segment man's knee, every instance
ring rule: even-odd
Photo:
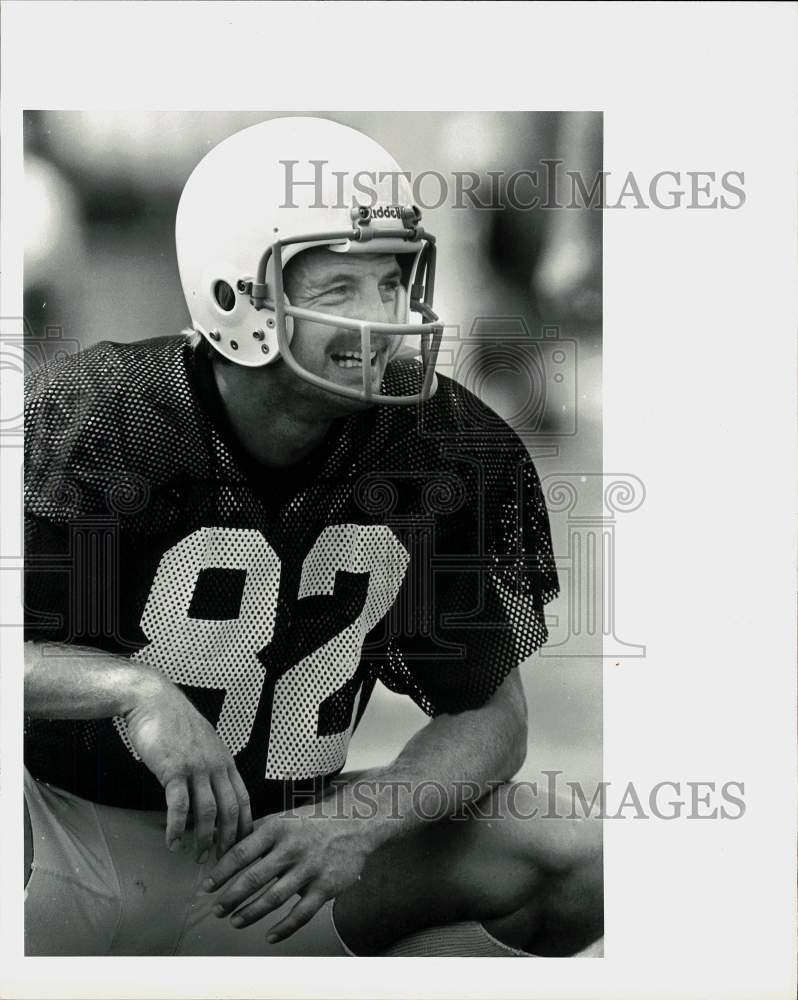
[[[545,786],[536,786],[533,781],[504,785],[495,792],[491,808],[497,821],[490,823],[493,850],[505,850],[537,875],[537,881],[522,908],[506,917],[488,924],[491,933],[505,943],[539,954],[572,954],[600,936],[603,931],[603,859],[601,818],[590,811],[575,812],[568,796],[550,795]]]
[[[602,826],[600,817],[587,813],[576,813],[569,798],[560,794],[551,794],[546,787],[533,781],[508,782],[494,789],[490,796],[480,802],[475,817],[482,826],[486,820],[490,831],[489,839],[494,840],[500,848],[524,858],[545,872],[562,873],[587,864],[600,862],[602,854]]]

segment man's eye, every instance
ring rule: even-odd
[[[396,297],[400,284],[399,280],[391,281],[382,284],[381,289],[382,295],[385,300],[389,300]]]

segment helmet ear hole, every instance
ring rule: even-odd
[[[214,298],[218,306],[225,312],[230,312],[235,308],[236,300],[236,295],[231,285],[226,280],[218,280],[214,283],[213,290]]]

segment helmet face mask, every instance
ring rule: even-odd
[[[435,274],[435,238],[420,226],[421,212],[410,203],[409,187],[395,162],[376,142],[354,130],[323,119],[291,118],[268,121],[237,133],[216,147],[200,162],[185,186],[178,210],[176,237],[181,280],[194,327],[226,359],[247,367],[264,367],[281,358],[296,376],[332,394],[371,403],[412,406],[431,396],[437,388],[434,367],[443,328],[432,308]],[[334,253],[412,255],[412,265],[402,269],[408,276],[403,312],[396,322],[372,321],[298,307],[287,300],[283,278],[285,265],[297,254],[314,247],[325,247]],[[396,338],[398,354],[405,337],[420,337],[420,353],[406,348],[402,355],[421,355],[423,370],[419,392],[406,396],[384,396],[373,385],[369,365],[363,364],[361,387],[346,386],[309,371],[296,360],[290,347],[295,319],[359,333],[363,359],[371,356],[373,336]],[[355,192],[346,190],[366,162],[372,176],[393,180],[376,194],[398,194],[401,201],[358,204]],[[314,164],[317,182],[299,181],[289,190],[286,184],[286,164]],[[329,163],[336,167],[347,163],[349,168],[326,171],[334,190],[325,190],[317,165]],[[261,183],[254,196],[236,200],[235,192],[245,191],[257,171]],[[419,314],[422,322],[410,322],[410,311]]]

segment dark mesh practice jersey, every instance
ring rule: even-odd
[[[482,706],[512,669],[545,641],[544,604],[558,593],[547,514],[535,468],[515,432],[467,390],[441,375],[437,395],[418,408],[376,406],[339,419],[315,453],[291,469],[268,468],[251,462],[226,424],[207,349],[179,336],[126,345],[103,343],[30,377],[26,408],[26,638],[84,645],[128,656],[163,670],[211,722],[234,756],[258,814],[282,807],[285,792],[341,770],[350,738],[377,680],[409,696],[430,716]],[[130,747],[123,719],[26,721],[26,764],[35,776],[96,801],[133,808],[164,808],[163,790]],[[406,361],[389,365],[382,390],[395,396],[419,391],[419,363]]]

